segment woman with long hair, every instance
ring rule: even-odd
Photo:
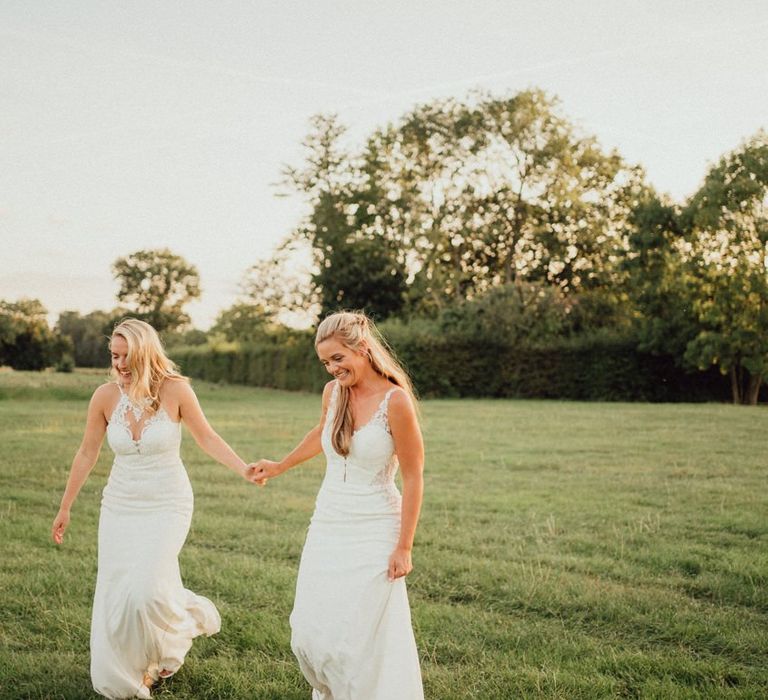
[[[150,688],[159,679],[177,672],[196,635],[212,635],[220,629],[220,615],[210,600],[183,588],[177,558],[187,536],[193,511],[193,492],[180,456],[181,420],[185,423],[198,445],[211,457],[251,481],[253,471],[210,426],[187,379],[181,375],[165,353],[155,329],[141,320],[125,319],[115,327],[110,340],[112,381],[98,387],[91,398],[83,440],[74,458],[60,508],[52,524],[52,540],[61,545],[70,520],[70,509],[98,458],[105,433],[115,458],[102,498],[98,536],[98,570],[91,622],[91,678],[95,691],[109,698],[150,697]]]
[[[320,421],[286,457],[278,462],[263,460],[256,464],[255,479],[263,482],[324,451],[328,463],[302,554],[291,618],[291,645],[316,700],[420,700],[423,696],[419,659],[414,638],[404,577],[412,570],[412,545],[422,502],[424,453],[411,381],[369,319],[363,313],[341,312],[326,317],[317,328],[315,346],[319,359],[334,378],[324,388]],[[402,481],[402,497],[393,481],[399,465]]]

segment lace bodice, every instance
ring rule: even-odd
[[[328,462],[326,479],[337,480],[352,484],[379,486],[387,486],[393,483],[398,464],[395,454],[395,445],[390,431],[388,419],[388,409],[389,401],[396,387],[389,390],[368,422],[353,432],[349,454],[345,457],[337,453],[333,447],[331,439],[331,430],[337,406],[338,383],[334,383],[322,435],[322,446]]]
[[[166,410],[162,406],[154,413],[150,413],[145,406],[140,406],[133,403],[125,392],[120,388],[121,396],[108,422],[107,437],[110,446],[116,455],[151,455],[174,451],[178,452],[181,440],[181,432],[179,423],[172,421]],[[129,411],[133,420],[129,420]]]

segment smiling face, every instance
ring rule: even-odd
[[[349,387],[354,385],[372,369],[367,356],[346,346],[335,338],[331,337],[317,344],[316,349],[319,358],[328,372],[336,378],[341,385]]]
[[[124,337],[115,334],[110,340],[111,362],[112,367],[117,373],[120,383],[127,386],[131,383],[132,377],[128,364],[128,344]]]

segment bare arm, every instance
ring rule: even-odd
[[[322,425],[319,424],[309,431],[295,448],[278,463],[279,467],[281,473],[297,465],[310,459],[318,454],[322,451],[321,439],[322,429]]]
[[[70,510],[94,466],[98,458],[106,429],[107,423],[105,416],[105,410],[109,395],[109,390],[107,385],[97,388],[94,393],[89,404],[84,435],[80,446],[73,460],[64,493],[61,500],[59,511],[52,524],[52,538],[56,544],[61,544],[70,519]]]
[[[423,441],[415,410],[409,397],[402,391],[397,391],[390,397],[389,410],[389,422],[399,462],[403,486],[400,536],[396,547],[390,558],[388,573],[390,580],[404,576],[412,570],[412,561],[411,554],[423,498],[423,478],[424,456]]]
[[[326,384],[323,392],[321,417],[319,423],[307,433],[301,441],[291,452],[278,462],[263,459],[255,464],[256,469],[255,478],[261,482],[265,479],[277,476],[291,468],[319,454],[322,450],[321,438],[331,393],[334,382],[332,381]]]
[[[250,475],[251,471],[246,464],[223,439],[213,430],[203,412],[196,395],[189,383],[175,380],[171,389],[178,399],[180,417],[188,428],[198,446],[213,459],[236,472],[244,478],[252,482]]]

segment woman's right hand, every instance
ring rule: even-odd
[[[254,477],[259,484],[262,485],[266,484],[267,479],[275,477],[285,471],[280,462],[263,459],[249,465],[253,470]]]
[[[250,463],[252,464],[248,464],[242,469],[241,474],[249,483],[253,483],[261,487],[265,486],[266,480],[262,479],[256,477],[257,467],[255,463]]]
[[[70,520],[70,515],[69,511],[60,509],[53,522],[51,533],[53,541],[58,545],[62,544],[65,532]]]

